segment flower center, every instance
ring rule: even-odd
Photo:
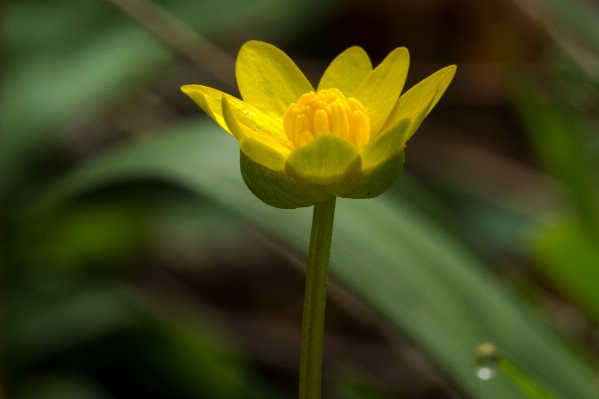
[[[359,152],[370,139],[370,121],[365,109],[359,101],[351,97],[345,97],[337,88],[320,90],[316,93],[312,92],[303,94],[297,102],[290,105],[283,117],[283,124],[286,135],[296,148],[309,144],[317,134],[325,132],[337,135],[346,139],[353,143]]]

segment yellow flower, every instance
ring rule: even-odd
[[[400,97],[409,67],[409,54],[406,48],[395,48],[374,70],[365,51],[359,47],[351,47],[339,55],[328,67],[315,90],[300,70],[284,52],[269,44],[251,40],[242,46],[236,60],[236,76],[243,101],[217,90],[202,85],[187,85],[180,88],[225,130],[238,140],[241,153],[241,167],[242,175],[249,189],[265,203],[280,208],[293,208],[309,206],[335,196],[350,198],[372,198],[385,192],[397,179],[403,167],[405,144],[446,90],[456,71],[456,66],[447,66],[419,83]]]

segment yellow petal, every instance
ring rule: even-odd
[[[372,140],[379,133],[398,99],[406,79],[409,65],[409,54],[407,48],[397,48],[390,53],[366,78],[355,91],[352,97],[360,101],[366,110],[370,119],[371,127],[370,135]]]
[[[240,150],[252,160],[257,163],[275,172],[284,173],[285,169],[286,156],[274,149],[264,142],[252,137],[243,137],[239,142]]]
[[[365,146],[361,153],[362,161],[362,169],[366,171],[378,165],[383,163],[396,154],[402,149],[404,143],[403,139],[411,124],[411,120],[406,117],[399,123],[394,125],[380,134],[373,140]]]
[[[264,135],[271,136],[284,147],[291,149],[294,147],[285,136],[280,122],[269,117],[260,111],[246,103],[236,98],[215,89],[199,85],[187,85],[180,88],[187,95],[228,133],[239,139],[245,135],[239,129],[236,133],[230,129],[225,120],[223,113],[222,104],[223,98],[227,98],[229,106],[237,121],[242,125],[247,127],[252,130],[261,132]]]
[[[457,70],[457,65],[452,65],[438,71],[432,75],[425,79],[412,88],[415,89],[421,85],[419,84],[428,85],[433,85],[435,81],[439,81],[437,85],[437,90],[433,101],[430,107],[427,112],[427,116],[436,105],[445,92],[447,88],[453,79]],[[409,91],[405,93],[407,95]]]
[[[406,117],[408,117],[412,120],[412,124],[404,139],[404,143],[412,136],[419,126],[422,121],[437,103],[454,77],[457,67],[453,65],[442,69],[420,82],[402,95],[390,115],[383,129],[384,131],[390,126],[395,125]]]
[[[338,89],[346,96],[352,96],[354,92],[369,74],[372,70],[372,66],[369,58],[366,52],[361,47],[353,46],[343,52],[333,60],[324,73],[318,86],[318,90],[334,88]]]
[[[296,65],[283,51],[267,43],[256,41],[250,41],[243,45],[238,55],[236,63],[236,75],[239,88],[243,100],[272,117],[281,120],[289,105],[297,101],[301,95],[314,90],[312,86]]]
[[[278,152],[286,158],[289,153],[294,147],[283,132],[282,125],[258,110],[245,103],[225,94],[222,98],[222,103],[221,107],[224,120],[231,133],[239,140],[245,137],[252,137],[264,143]]]
[[[305,182],[324,185],[333,183],[359,173],[361,166],[361,159],[354,145],[348,141],[338,136],[327,133],[319,133],[310,144],[295,150],[290,154],[286,164],[286,171],[292,177]]]
[[[225,122],[222,113],[221,104],[224,93],[218,90],[209,87],[198,85],[186,85],[181,87],[182,92],[192,99],[206,114],[221,126],[226,131],[230,134],[232,134]]]
[[[430,93],[428,97],[422,97],[420,102],[414,104],[413,108],[410,111],[410,125],[408,129],[404,131],[404,135],[401,140],[401,145],[403,146],[410,139],[420,126],[421,124],[432,108],[434,100],[436,97],[437,92],[435,91]],[[390,129],[392,129],[396,125],[391,125]]]

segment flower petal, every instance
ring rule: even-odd
[[[372,139],[379,133],[398,99],[406,79],[409,65],[409,54],[407,48],[397,48],[390,53],[366,78],[355,91],[352,97],[360,101],[365,108],[370,119],[371,129],[370,134]]]
[[[326,185],[339,181],[359,172],[361,167],[361,159],[354,145],[345,139],[335,135],[326,133],[319,133],[310,144],[292,151],[286,163],[286,171],[290,176],[299,180],[311,183]]]
[[[362,161],[362,170],[366,171],[376,166],[385,162],[403,148],[404,141],[402,141],[411,124],[411,120],[407,117],[383,132],[365,146],[361,153]]]
[[[415,89],[419,87],[418,90],[423,90],[423,89],[418,86],[423,85],[437,85],[437,90],[434,99],[428,111],[427,110],[427,115],[436,105],[445,92],[447,88],[453,79],[457,70],[457,65],[452,65],[438,71],[432,75],[422,81],[411,89],[409,90]],[[405,93],[407,95],[409,91]]]
[[[269,117],[265,114],[243,102],[238,100],[231,96],[225,94],[222,98],[222,109],[223,117],[232,134],[239,140],[245,137],[252,137],[262,142],[281,154],[286,158],[289,153],[294,147],[284,133],[281,124]]]
[[[405,152],[401,151],[383,163],[360,175],[355,179],[351,181],[347,184],[341,185],[336,190],[332,190],[331,187],[326,187],[327,191],[332,194],[340,197],[357,199],[372,198],[376,197],[382,194],[386,191],[396,182],[402,171],[405,158]]]
[[[222,114],[221,103],[224,93],[218,90],[208,87],[200,85],[186,85],[181,87],[181,91],[189,97],[211,118],[220,125],[220,127],[230,134],[232,134],[225,122]]]
[[[425,118],[433,107],[433,103],[436,97],[437,91],[430,93],[428,97],[422,97],[420,102],[416,103],[410,111],[410,120],[411,122],[409,128],[405,131],[401,141],[401,145],[404,145],[413,135],[418,129],[422,123]],[[394,124],[389,129],[393,129]]]
[[[403,117],[389,126],[385,126],[380,134],[363,149],[362,154],[364,169],[365,170],[384,162],[398,151],[404,148],[405,144],[408,140],[420,126],[427,114],[435,97],[436,92],[434,91],[418,99],[419,101],[413,103],[409,113],[399,114]]]
[[[319,186],[295,180],[285,174],[275,172],[255,162],[241,150],[240,159],[241,173],[246,184],[252,193],[261,200],[267,204],[282,209],[291,209],[310,206],[323,201],[331,196],[322,190]]]
[[[318,86],[318,90],[334,88],[338,89],[346,96],[352,96],[354,92],[369,74],[372,70],[372,65],[366,52],[361,47],[353,46],[343,52],[333,60],[324,73]]]
[[[384,131],[390,126],[396,124],[401,120],[408,116],[412,119],[413,123],[406,135],[404,143],[412,136],[419,126],[422,121],[439,101],[452,80],[457,69],[456,65],[451,65],[436,72],[414,86],[400,97],[400,99],[392,111],[383,129]],[[427,107],[423,115],[422,113],[424,107]]]
[[[253,161],[275,172],[284,173],[285,169],[285,165],[287,157],[280,152],[274,149],[262,141],[253,137],[244,137],[239,140],[239,146],[241,151]]]
[[[284,52],[272,45],[258,41],[250,41],[243,45],[239,52],[236,63],[236,75],[239,88],[243,100],[274,118],[282,119],[284,113],[290,105],[298,100],[301,95],[314,90],[312,86],[296,65]]]
[[[227,132],[238,139],[245,136],[242,130],[232,131],[228,125],[223,114],[222,101],[226,97],[231,111],[238,123],[254,131],[258,131],[260,135],[269,136],[285,148],[292,149],[293,145],[284,134],[281,122],[269,117],[260,111],[248,104],[234,97],[215,89],[199,85],[187,85],[180,88],[188,96]]]

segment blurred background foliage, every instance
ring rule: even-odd
[[[407,88],[445,65],[458,64],[458,74],[442,101],[410,142],[405,173],[391,191],[374,201],[341,200],[337,209],[325,343],[325,398],[526,398],[531,397],[598,398],[599,337],[599,3],[588,0],[249,0],[82,0],[8,0],[3,3],[4,29],[0,163],[1,360],[0,393],[1,398],[289,398],[296,397],[304,268],[310,224],[310,210],[281,211],[267,207],[250,194],[239,175],[237,145],[178,90],[182,84],[200,83],[238,95],[234,80],[234,58],[241,44],[250,39],[269,41],[288,52],[314,84],[331,60],[349,45],[362,45],[376,64],[394,47],[408,46],[412,58]],[[476,359],[475,348],[482,342],[494,342],[511,366],[507,375]]]

